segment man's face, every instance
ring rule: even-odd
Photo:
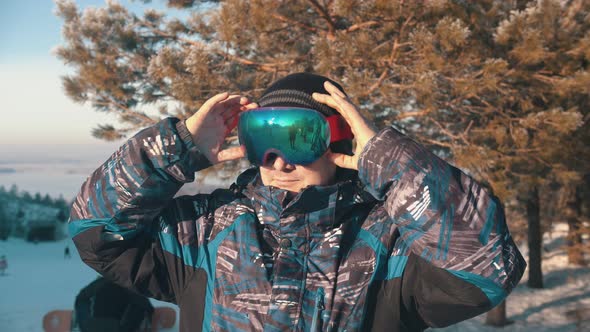
[[[313,185],[328,185],[333,184],[335,179],[336,165],[328,158],[327,153],[311,164],[305,166],[287,163],[281,156],[274,155],[266,160],[265,164],[259,167],[262,181],[265,186],[272,186],[287,190],[293,193],[297,193],[308,186]]]

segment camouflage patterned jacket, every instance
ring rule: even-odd
[[[87,264],[109,279],[151,297],[177,304],[180,309],[180,330],[185,331],[383,331],[418,331],[426,328],[446,326],[485,312],[503,300],[519,281],[526,265],[507,229],[501,204],[485,189],[464,174],[392,128],[386,128],[370,141],[361,155],[358,173],[333,185],[308,187],[287,203],[285,190],[261,185],[257,168],[245,171],[229,189],[219,189],[210,194],[173,197],[183,184],[194,180],[194,173],[211,165],[195,146],[183,121],[169,117],[141,131],[123,145],[85,181],[72,206],[69,224],[71,234],[82,258]]]

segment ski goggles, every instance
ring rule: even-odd
[[[330,143],[345,139],[352,139],[353,135],[349,126],[340,114],[325,117],[319,112],[312,109],[292,107],[261,107],[240,113],[238,125],[238,136],[240,145],[245,145],[248,160],[255,165],[264,165],[268,158],[273,154],[279,155],[289,163],[303,165],[310,164],[322,156],[328,149]]]

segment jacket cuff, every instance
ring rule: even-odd
[[[186,126],[185,120],[177,119],[175,119],[176,122],[175,126],[179,136],[182,141],[186,146],[186,147],[191,148],[195,146],[195,145],[192,139],[192,135]]]
[[[213,165],[210,162],[205,156],[204,154],[199,151],[192,138],[192,135],[186,126],[185,121],[179,119],[175,119],[176,121],[175,128],[184,148],[183,150],[186,150],[187,153],[181,154],[180,164],[183,165],[184,169],[193,173],[206,168],[207,168]]]
[[[135,139],[150,161],[153,166],[163,170],[179,182],[184,183],[194,181],[194,173],[211,165],[207,158],[199,151],[192,141],[190,133],[182,120],[173,117],[169,117],[162,120],[153,126],[145,129],[138,133]]]

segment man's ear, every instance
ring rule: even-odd
[[[351,140],[339,140],[341,141],[334,142],[329,145],[330,150],[335,153],[339,153],[344,154],[351,156],[353,155],[353,141]]]

